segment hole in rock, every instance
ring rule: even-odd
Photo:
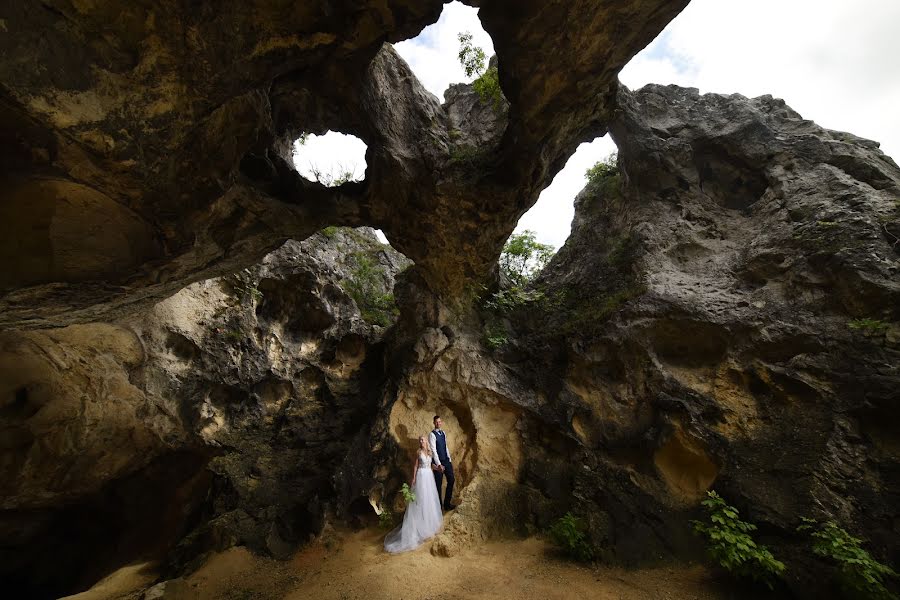
[[[328,131],[324,135],[306,134],[295,140],[293,150],[293,159],[295,167],[303,177],[329,187],[334,187],[350,182],[364,180],[366,165],[365,157],[367,146],[363,141],[355,136],[334,131]]]
[[[576,207],[575,198],[588,184],[587,171],[596,165],[609,161],[611,157],[617,153],[617,148],[610,136],[603,136],[592,141],[580,144],[563,168],[556,175],[549,186],[542,191],[537,201],[520,219],[515,232],[533,231],[538,242],[550,245],[559,250],[565,243],[575,226]],[[593,178],[599,187],[608,179],[604,172]]]
[[[472,35],[471,44],[484,51],[486,62],[494,53],[493,42],[489,35],[483,28],[477,14],[477,9],[456,1],[446,4],[438,21],[422,30],[418,36],[393,45],[396,52],[405,60],[420,82],[429,91],[441,99],[451,83],[469,81],[476,76],[467,77],[458,57],[460,47],[459,34],[468,32]]]

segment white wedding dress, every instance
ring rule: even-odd
[[[433,536],[440,530],[443,520],[440,500],[431,467],[431,458],[427,455],[420,452],[418,458],[418,467],[416,478],[412,491],[415,495],[415,501],[408,504],[402,524],[387,535],[384,544],[385,550],[390,553],[396,553],[408,551],[414,549]]]

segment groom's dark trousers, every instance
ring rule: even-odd
[[[445,475],[447,479],[447,486],[444,498],[443,505],[445,507],[449,506],[451,502],[455,480],[455,478],[452,464],[448,461],[443,465],[445,468],[444,474],[439,471],[433,471],[438,493],[438,497],[440,498],[443,479]]]

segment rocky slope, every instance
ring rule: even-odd
[[[169,557],[173,570],[211,550],[240,544],[280,558],[321,528],[327,514],[349,517],[358,496],[369,514],[367,481],[352,474],[370,470],[367,435],[381,385],[381,336],[396,317],[390,295],[395,275],[410,262],[377,240],[371,230],[330,229],[301,243],[288,242],[256,266],[232,276],[193,284],[146,313],[115,324],[78,325],[55,330],[4,333],[0,338],[0,378],[12,400],[1,413],[3,486],[0,517],[4,579],[24,596],[55,597],[61,592],[82,589],[126,560],[162,556],[180,541]]]
[[[619,174],[599,180],[579,194],[571,237],[534,286],[540,298],[507,315],[509,342],[496,353],[496,362],[458,357],[471,351],[448,349],[427,376],[452,389],[473,387],[491,399],[467,397],[461,402],[515,415],[518,440],[504,439],[502,445],[519,455],[517,484],[536,523],[547,516],[547,501],[584,515],[607,558],[636,562],[668,556],[697,556],[699,548],[687,525],[706,489],[714,488],[742,509],[791,567],[787,579],[800,595],[829,593],[823,564],[813,561],[806,541],[793,532],[802,517],[833,518],[869,541],[877,556],[891,565],[900,559],[897,528],[900,493],[898,434],[890,419],[900,391],[900,169],[870,141],[820,128],[772,97],[700,95],[695,90],[650,85],[636,92],[619,89],[619,110],[610,130],[619,147]],[[473,416],[475,430],[488,425]],[[421,389],[442,389],[430,380]]]

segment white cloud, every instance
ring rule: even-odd
[[[394,48],[410,66],[424,87],[443,100],[443,93],[451,83],[468,81],[458,59],[459,44],[457,34],[468,31],[473,35],[473,45],[483,48],[489,58],[494,52],[492,40],[482,27],[477,15],[477,9],[463,5],[458,2],[451,2],[445,6],[439,20],[426,28],[415,38],[395,44]]]
[[[895,34],[900,18],[900,2],[888,0],[693,0],[656,40],[627,65],[621,75],[622,82],[634,89],[648,83],[670,83],[699,88],[701,92],[738,93],[751,97],[768,94],[784,99],[792,108],[824,127],[846,131],[881,142],[884,153],[900,159],[900,61],[900,36]]]

